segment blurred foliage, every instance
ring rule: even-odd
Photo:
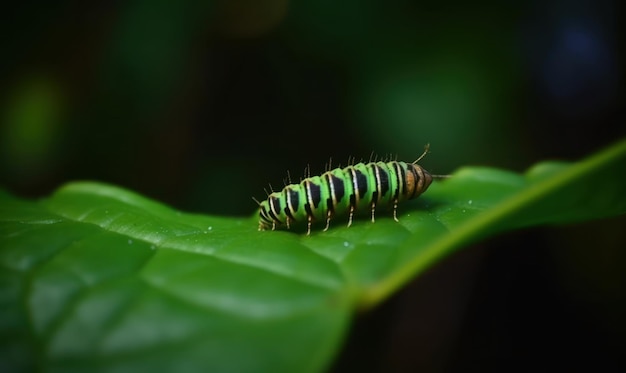
[[[566,6],[531,3],[502,5],[496,2],[433,4],[405,1],[290,2],[286,0],[179,2],[137,0],[123,3],[100,2],[85,4],[73,1],[13,5],[4,12],[3,34],[12,35],[1,66],[3,122],[2,182],[25,195],[42,195],[67,179],[99,179],[124,185],[174,204],[198,211],[236,215],[248,214],[255,208],[248,196],[262,196],[267,182],[278,186],[288,170],[296,176],[309,163],[317,173],[330,158],[344,164],[349,156],[368,158],[372,152],[410,160],[416,157],[426,142],[432,143],[432,155],[423,162],[430,169],[442,174],[466,164],[488,164],[520,170],[542,158],[576,159],[597,149],[625,131],[611,127],[617,120],[621,75],[614,22],[610,22],[610,5],[587,8],[580,2]],[[227,188],[230,198],[215,198]]]

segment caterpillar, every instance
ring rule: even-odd
[[[320,176],[307,177],[299,183],[286,185],[281,191],[269,194],[267,199],[261,202],[253,198],[259,206],[259,231],[270,229],[275,230],[277,226],[285,224],[289,230],[291,223],[307,219],[307,235],[310,235],[313,221],[326,219],[325,232],[329,227],[331,219],[337,215],[349,213],[348,228],[352,223],[355,211],[365,208],[371,208],[371,221],[375,222],[375,209],[382,204],[393,205],[393,218],[398,223],[397,208],[399,202],[416,198],[428,189],[433,179],[449,177],[446,175],[432,175],[417,163],[429,152],[429,143],[421,156],[412,163],[397,161],[360,163],[327,171]]]

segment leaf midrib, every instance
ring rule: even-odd
[[[431,244],[429,248],[376,284],[364,291],[358,302],[361,309],[370,309],[388,297],[406,283],[416,274],[451,253],[450,249],[464,242],[468,242],[476,238],[484,228],[493,225],[527,205],[582,177],[594,169],[602,166],[617,158],[626,154],[626,140],[622,140],[615,145],[575,165],[571,165],[567,168],[553,176],[539,181],[530,185],[520,193],[515,194],[505,200],[492,209],[487,210],[462,224]]]

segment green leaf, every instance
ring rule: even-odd
[[[182,213],[115,186],[88,182],[69,183],[42,201],[25,201],[0,191],[0,361],[4,370],[89,371],[227,371],[322,372],[336,355],[354,310],[374,307],[429,267],[468,243],[509,230],[539,224],[560,224],[625,214],[626,204],[622,191],[626,190],[626,140],[580,163],[545,162],[535,166],[522,175],[507,171],[480,167],[461,168],[448,180],[437,182],[419,199],[401,205],[398,224],[385,211],[378,212],[376,224],[362,218],[348,229],[338,216],[327,233],[317,229],[310,237],[291,231],[257,231],[256,216],[245,219],[215,217]]]

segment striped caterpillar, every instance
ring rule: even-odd
[[[276,227],[285,224],[289,229],[293,222],[307,220],[307,235],[310,235],[312,222],[316,220],[326,219],[325,232],[329,227],[330,221],[334,216],[349,213],[348,226],[351,226],[355,211],[365,208],[371,208],[371,221],[375,222],[375,210],[377,206],[393,204],[393,219],[398,222],[397,207],[399,202],[416,198],[428,189],[433,179],[449,177],[446,175],[432,175],[417,163],[428,153],[429,145],[427,144],[423,153],[416,161],[409,163],[398,161],[360,163],[342,168],[337,168],[327,171],[320,176],[307,177],[299,183],[286,185],[281,191],[269,194],[267,199],[261,202],[254,199],[259,206],[259,230],[276,229]]]

